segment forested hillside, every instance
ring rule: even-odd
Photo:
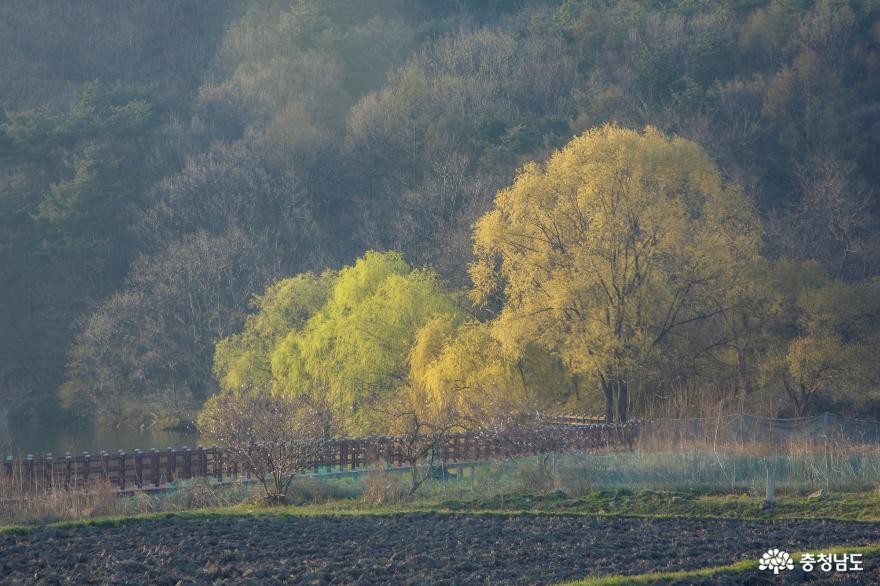
[[[771,415],[808,413],[823,401],[840,409],[874,415],[880,329],[880,13],[878,0],[620,0],[265,0],[92,2],[10,0],[0,4],[0,392],[3,409],[30,418],[72,416],[167,427],[188,419],[218,388],[269,384],[288,389],[316,385],[335,393],[346,410],[373,399],[382,389],[417,384],[437,396],[463,377],[500,411],[514,398],[534,409],[563,405],[599,410],[623,400],[633,409],[685,414],[701,394],[754,404]],[[700,186],[682,208],[657,206],[648,195],[625,200],[645,226],[676,220],[680,238],[651,240],[657,259],[676,259],[677,272],[643,272],[624,289],[640,304],[657,306],[612,335],[585,322],[534,321],[535,329],[509,326],[526,317],[536,296],[570,283],[599,287],[567,273],[517,280],[517,268],[539,262],[520,247],[534,209],[568,218],[572,212],[548,194],[614,175],[622,164],[658,193],[682,183]],[[565,255],[579,246],[600,258],[631,225],[610,217],[601,248],[584,238],[552,240],[553,261],[568,268],[585,257]],[[396,346],[377,348],[351,332],[379,332],[371,317],[396,310],[392,299],[419,309],[390,315]],[[624,313],[624,297],[589,311]],[[540,382],[554,381],[553,392],[530,401]],[[682,211],[690,205],[708,210],[699,219]],[[522,394],[485,391],[520,384]],[[731,270],[709,272],[706,258]],[[607,150],[605,165],[587,155]],[[574,303],[562,312],[572,316],[585,307]],[[464,403],[471,415],[489,406]],[[656,161],[682,163],[674,173]],[[678,323],[700,327],[672,334]],[[634,154],[622,163],[614,148]],[[541,207],[520,208],[529,196]],[[371,431],[363,417],[355,428]]]

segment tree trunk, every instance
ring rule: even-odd
[[[805,417],[811,404],[811,400],[815,391],[808,390],[802,382],[799,386],[799,395],[798,400],[796,403],[796,417]]]
[[[613,389],[604,375],[600,375],[600,380],[606,403],[605,416],[605,423],[613,423],[614,419],[614,396]]]
[[[617,401],[618,421],[621,425],[627,423],[628,409],[628,383],[625,381],[619,381],[618,386],[618,394]]]

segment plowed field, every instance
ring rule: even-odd
[[[36,529],[27,533],[0,535],[0,583],[151,584],[233,583],[358,584],[545,584],[592,575],[678,570],[721,565],[744,559],[756,559],[771,546],[791,551],[816,550],[834,545],[861,545],[880,540],[880,524],[824,521],[755,521],[566,516],[432,514],[426,513],[385,516],[233,516],[168,518],[136,521],[120,525]]]

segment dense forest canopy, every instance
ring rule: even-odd
[[[472,417],[512,408],[602,410],[621,401],[635,411],[685,414],[704,401],[773,415],[806,413],[823,406],[875,414],[880,336],[880,0],[556,0],[266,0],[91,2],[10,0],[0,5],[0,406],[20,419],[79,416],[116,424],[172,425],[187,419],[220,387],[326,393],[347,410],[405,386],[433,405],[452,405]],[[572,216],[560,193],[579,193],[574,205],[602,206],[618,174],[641,177],[627,206],[581,233],[573,229],[528,252],[522,242],[538,212],[550,226]],[[632,272],[608,258],[650,243],[651,270]],[[516,315],[541,308],[546,286],[556,297],[553,316],[522,326]],[[595,294],[606,276],[626,293],[608,301]],[[590,276],[576,270],[589,258],[608,261]],[[648,227],[671,226],[667,239],[645,239]],[[374,343],[378,332],[394,332],[391,346]],[[351,429],[373,430],[365,413]],[[679,193],[681,184],[698,185],[690,198]],[[617,312],[618,322],[585,318]]]

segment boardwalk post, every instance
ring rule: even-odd
[[[207,454],[205,448],[200,445],[196,448],[198,449],[199,471],[198,473],[200,478],[205,478],[208,476],[207,461]]]
[[[184,466],[183,479],[192,479],[192,450],[188,447],[184,445]]]
[[[398,466],[401,467],[404,465],[404,453],[405,451],[402,445],[404,441],[402,438],[398,438],[396,442],[398,446],[397,454],[398,458]]]
[[[29,487],[36,488],[36,481],[35,476],[33,454],[28,454],[26,458],[26,464],[28,472],[28,483]]]
[[[47,487],[51,489],[54,484],[53,480],[54,465],[53,456],[51,452],[46,454],[44,458],[45,472]]]
[[[134,461],[135,463],[135,478],[136,486],[140,489],[143,485],[143,452],[139,449],[135,449]]]
[[[168,450],[168,466],[167,481],[170,483],[174,482],[176,475],[176,449],[169,447]]]
[[[117,454],[119,461],[119,486],[120,490],[124,491],[126,484],[126,453],[122,450],[118,450]]]
[[[151,448],[150,456],[151,470],[151,478],[153,486],[156,487],[160,486],[160,456],[159,451],[155,448]]]
[[[65,481],[64,486],[65,490],[69,490],[71,485],[73,460],[72,456],[70,452],[66,452],[65,457]]]
[[[215,477],[218,482],[222,482],[223,478],[223,453],[222,448],[214,446],[214,459]]]
[[[89,481],[90,468],[91,464],[91,455],[87,452],[82,452],[82,466],[83,486],[88,485]]]
[[[100,454],[102,465],[102,476],[104,481],[108,482],[110,481],[109,460],[109,455],[105,450],[101,450]]]
[[[364,466],[366,467],[378,464],[380,460],[380,456],[381,446],[379,437],[371,437],[368,442],[368,450],[365,456]]]

